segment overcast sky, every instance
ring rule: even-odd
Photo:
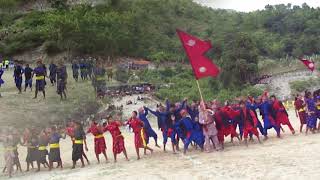
[[[248,12],[260,9],[264,9],[264,7],[268,4],[272,5],[279,4],[286,4],[290,3],[293,5],[302,5],[305,1],[309,6],[314,7],[319,7],[320,5],[320,0],[194,0],[204,5],[209,6],[214,8],[229,9],[233,9],[238,11],[247,12]]]

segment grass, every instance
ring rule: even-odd
[[[69,75],[67,87],[67,100],[61,101],[59,96],[56,92],[56,87],[52,86],[47,78],[46,95],[46,100],[42,99],[42,93],[38,94],[38,99],[32,99],[35,93],[28,90],[19,95],[18,92],[13,81],[13,76],[12,78],[13,71],[6,71],[3,76],[5,83],[3,87],[1,87],[0,91],[3,97],[0,100],[0,126],[4,126],[11,125],[20,127],[24,127],[27,125],[37,125],[41,126],[46,125],[49,123],[60,123],[70,119],[83,120],[87,118],[91,114],[95,113],[99,108],[101,104],[96,100],[94,90],[90,81],[76,83],[72,77],[72,73],[70,68],[68,68],[68,73]],[[118,84],[117,82],[113,82],[111,85]],[[106,84],[110,85],[110,83]]]

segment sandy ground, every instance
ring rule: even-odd
[[[43,168],[41,172],[36,173],[34,168],[31,172],[16,173],[12,179],[17,179],[32,180],[36,179],[47,180],[62,180],[111,179],[275,179],[320,179],[320,155],[318,151],[320,147],[320,134],[311,134],[307,136],[299,133],[295,135],[291,135],[288,128],[284,127],[286,131],[281,139],[276,138],[274,130],[270,130],[270,139],[262,144],[254,143],[249,144],[248,148],[236,142],[233,144],[229,143],[230,139],[226,138],[226,147],[224,152],[202,153],[198,150],[191,148],[186,156],[181,153],[173,154],[169,145],[168,152],[164,153],[161,149],[154,147],[154,142],[151,138],[151,147],[156,150],[152,155],[149,153],[140,160],[136,160],[136,156],[133,141],[133,134],[129,132],[123,127],[122,131],[125,138],[125,143],[130,160],[128,163],[121,153],[118,157],[118,163],[113,163],[112,154],[112,141],[110,133],[105,133],[106,142],[108,147],[107,151],[109,159],[108,163],[104,162],[97,164],[93,149],[93,137],[88,134],[89,150],[87,154],[92,164],[81,169],[79,165],[75,170],[71,170],[71,157],[72,147],[70,138],[61,141],[61,152],[64,165],[64,170],[56,169],[50,172]],[[130,114],[131,111],[136,110],[145,104],[139,101],[137,105],[125,106],[125,116]],[[19,147],[20,159],[25,170],[26,147]],[[299,122],[292,110],[289,111],[291,121],[296,130],[299,126]],[[123,105],[128,99],[132,100],[137,97],[128,97],[116,102]],[[152,126],[156,129],[156,119],[149,115]],[[159,138],[160,146],[162,141],[161,132],[157,130]],[[147,102],[147,106],[155,107],[155,102]],[[1,174],[0,179],[8,179],[5,175]],[[2,159],[0,162],[0,168],[4,167]],[[1,149],[0,153],[1,159],[3,151]],[[2,103],[0,109],[4,108]],[[4,95],[11,95],[6,92]],[[11,114],[13,117],[17,114]]]

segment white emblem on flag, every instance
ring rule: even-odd
[[[314,63],[310,63],[308,66],[310,67],[308,68],[313,68],[314,67]]]
[[[192,47],[193,46],[197,43],[193,40],[191,38],[187,43],[187,45]]]
[[[208,70],[204,67],[200,67],[199,70],[202,74],[203,73],[207,71]]]

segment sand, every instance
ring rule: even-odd
[[[110,133],[105,133],[107,145],[107,151],[109,159],[107,164],[103,159],[101,164],[97,164],[94,153],[93,137],[88,134],[89,151],[87,154],[92,164],[84,168],[80,168],[79,163],[75,170],[71,170],[71,158],[72,146],[70,138],[61,141],[61,152],[64,165],[64,170],[56,169],[50,172],[46,169],[42,168],[41,172],[36,173],[34,168],[29,172],[15,173],[12,179],[35,180],[35,179],[48,180],[84,180],[88,179],[92,180],[99,179],[168,179],[275,179],[320,179],[320,153],[318,153],[320,148],[320,134],[309,134],[308,136],[298,133],[292,136],[288,128],[284,127],[286,131],[283,135],[281,139],[276,138],[274,130],[270,130],[270,139],[262,144],[254,143],[250,143],[248,148],[237,142],[231,145],[229,137],[226,140],[226,146],[223,152],[203,153],[198,150],[191,148],[186,156],[181,153],[173,154],[169,145],[168,150],[165,154],[161,149],[155,147],[153,139],[150,140],[150,145],[155,151],[152,155],[149,153],[140,160],[136,160],[136,156],[133,141],[133,133],[128,132],[125,128],[121,129],[125,138],[125,143],[130,160],[128,163],[122,154],[118,155],[118,163],[113,163],[112,152],[112,141]],[[130,115],[131,111],[135,110],[145,104],[139,101],[137,105],[125,106],[125,116]],[[292,123],[297,131],[299,127],[299,121],[295,116],[294,111],[289,110],[289,116]],[[25,170],[26,147],[19,147],[20,159]],[[153,116],[149,116],[152,125],[158,134],[160,145],[162,141],[161,133],[156,126],[156,120]],[[137,97],[128,97],[116,102],[123,105],[128,99],[132,100]],[[156,102],[148,101],[146,104],[154,109]],[[4,174],[0,174],[0,179],[8,179]],[[0,160],[0,167],[3,168],[3,160]],[[0,99],[1,110],[3,107]],[[2,150],[0,156],[2,159]],[[11,95],[7,93],[3,95]]]
[[[76,180],[95,179],[199,179],[272,179],[276,178],[281,179],[320,179],[320,157],[318,150],[320,147],[320,134],[311,134],[307,136],[303,134],[290,135],[288,127],[284,127],[286,131],[283,135],[281,139],[276,138],[273,130],[270,130],[270,139],[262,144],[254,143],[249,144],[248,148],[243,145],[239,145],[237,142],[233,145],[227,140],[225,151],[221,152],[206,153],[202,153],[198,150],[191,148],[186,156],[181,153],[173,154],[170,149],[165,153],[160,149],[154,147],[154,141],[151,139],[151,146],[155,149],[155,153],[142,156],[142,160],[136,160],[136,158],[133,141],[133,134],[122,129],[125,139],[126,146],[130,160],[128,163],[120,153],[118,163],[113,163],[111,145],[112,141],[109,133],[105,134],[108,150],[109,163],[105,163],[103,159],[101,164],[97,164],[94,156],[93,147],[93,139],[91,135],[88,136],[89,148],[88,156],[92,164],[82,169],[78,166],[76,170],[70,170],[71,164],[71,142],[69,138],[62,140],[61,144],[62,158],[64,162],[64,170],[56,169],[49,173],[47,169],[42,169],[41,173],[34,173],[35,169],[27,173],[16,173],[12,179],[23,179],[27,180],[40,179],[44,180],[47,179],[55,180],[64,179]],[[298,120],[294,115],[294,111],[289,111],[291,121],[297,130],[299,125]],[[25,166],[24,160],[26,156],[26,148],[20,146],[19,150],[21,160]],[[152,125],[156,128],[155,118],[150,118]],[[162,140],[160,131],[157,131],[160,143]],[[2,174],[0,179],[6,179]]]

